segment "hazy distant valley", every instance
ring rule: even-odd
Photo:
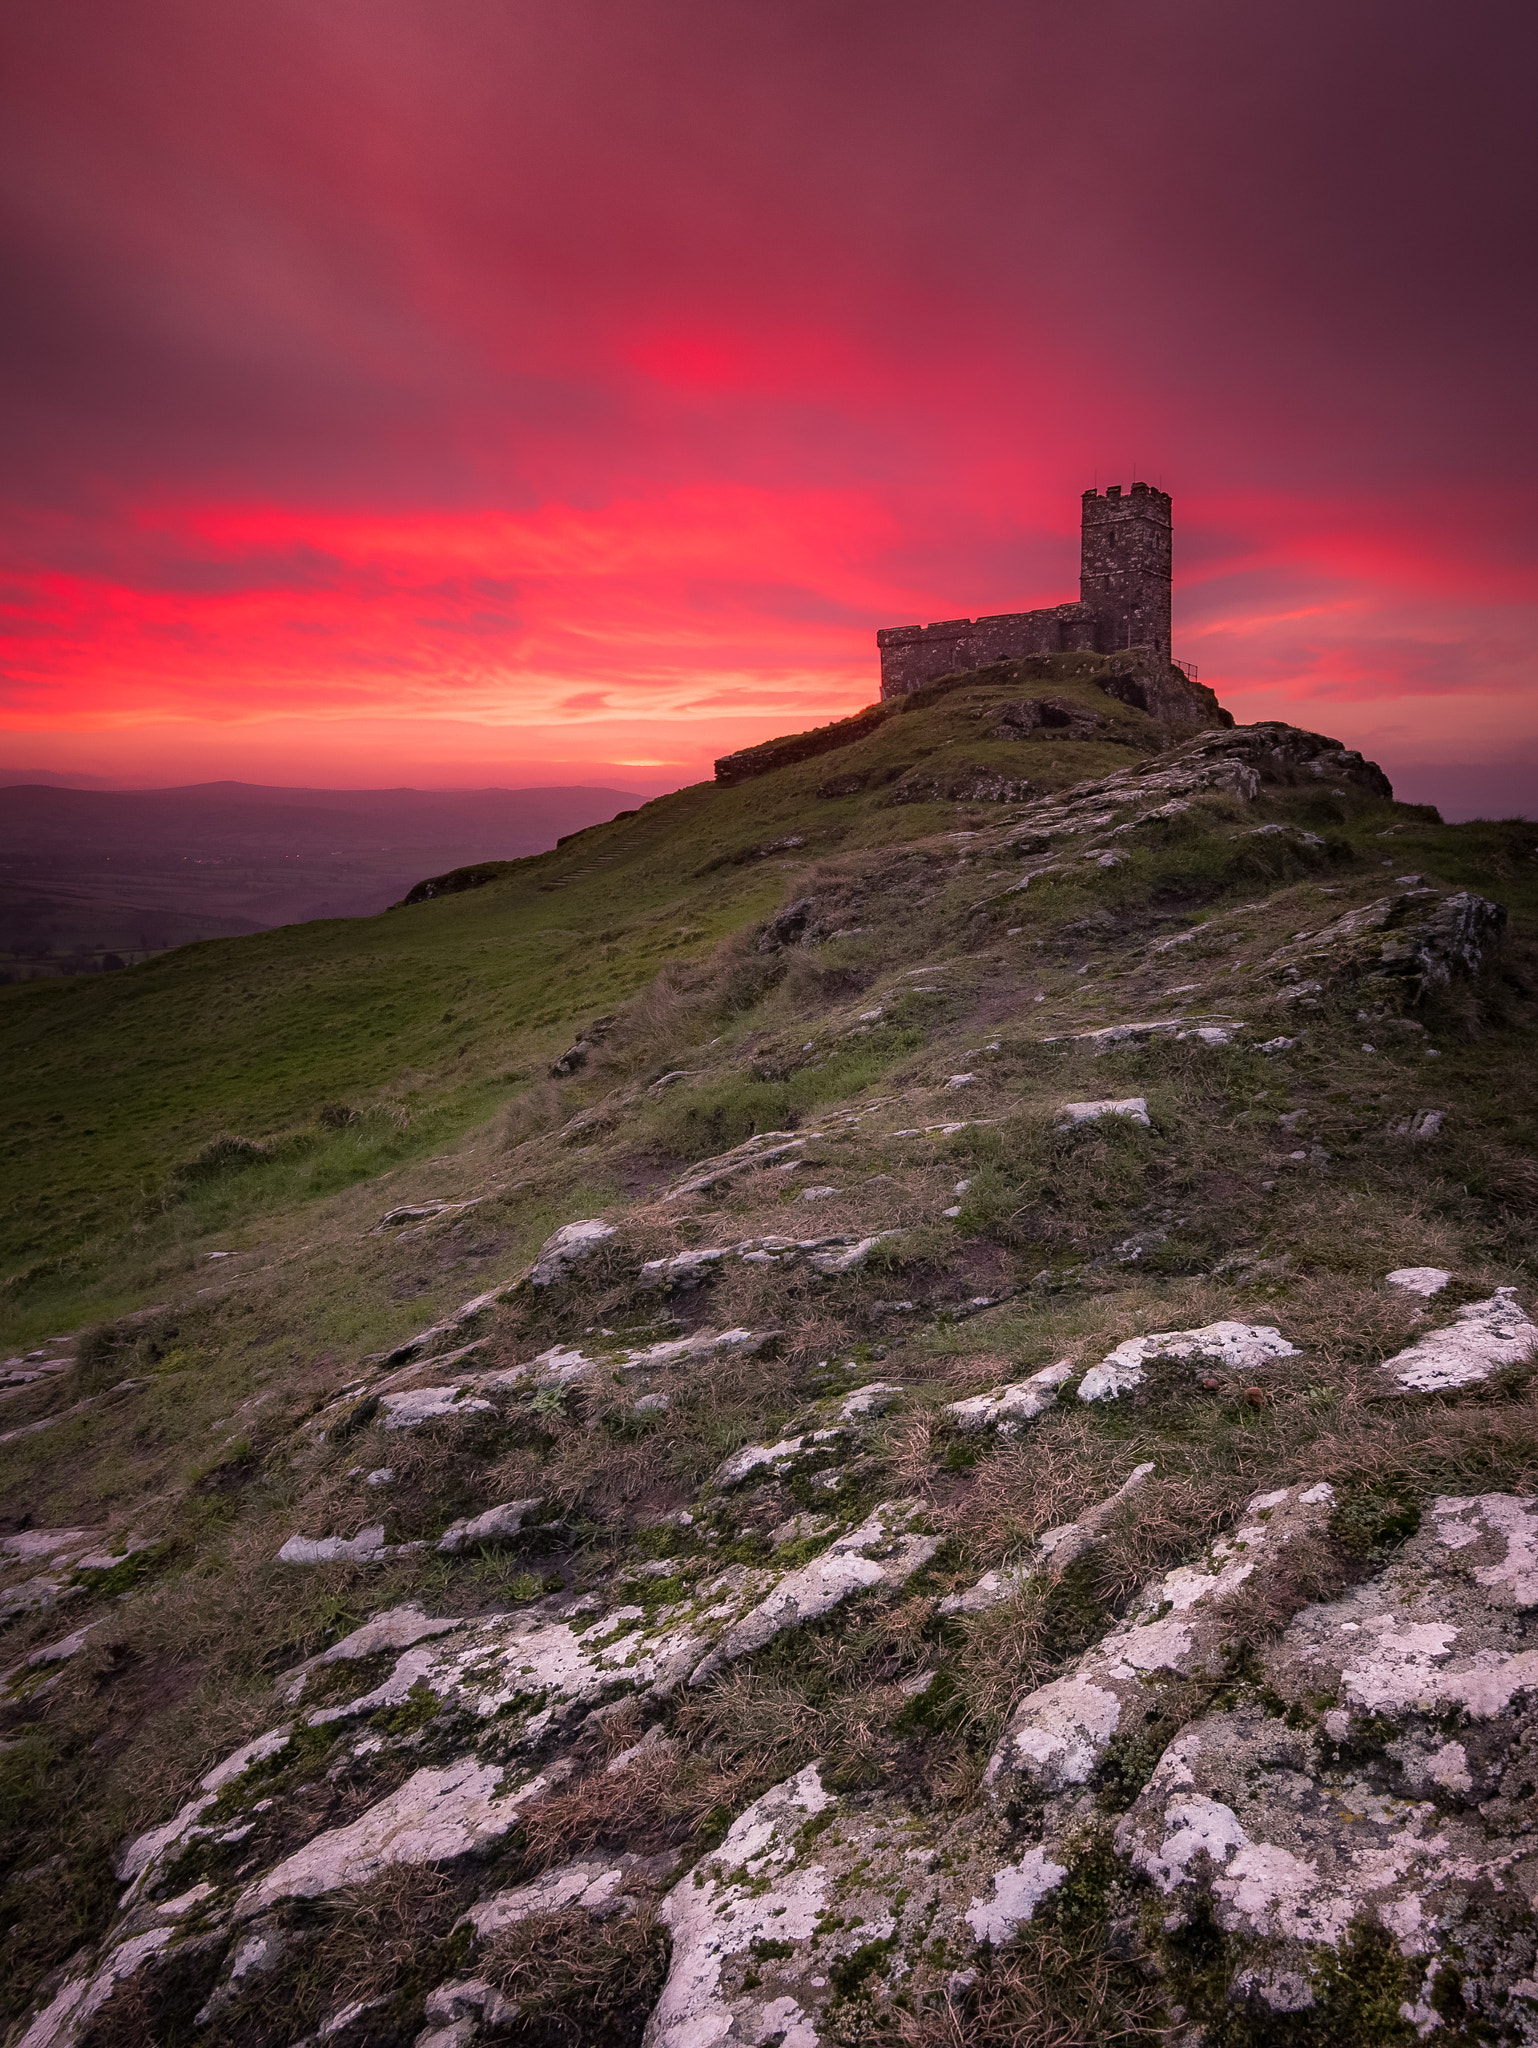
[[[397,901],[420,876],[472,862],[529,856],[640,801],[624,791],[584,787],[428,791],[289,789],[233,781],[148,791],[112,792],[24,784],[0,788],[0,971],[8,980],[98,971],[196,940],[235,936],[318,918],[368,916]]]

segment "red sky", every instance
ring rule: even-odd
[[[162,782],[210,777],[352,785],[604,781],[651,791],[699,778],[717,752],[852,710],[876,695],[875,628],[1076,597],[1078,493],[1140,473],[1176,498],[1176,646],[1241,718],[1282,717],[1339,735],[1385,762],[1401,792],[1461,814],[1538,808],[1534,216],[1530,96],[1538,18],[1519,0],[1291,0],[1284,9],[1213,0],[558,0],[261,0],[47,0],[0,23],[5,313],[0,322],[3,763]]]

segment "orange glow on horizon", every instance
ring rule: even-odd
[[[97,0],[17,16],[5,79],[16,288],[0,373],[9,460],[0,487],[0,762],[127,777],[398,781],[693,780],[722,752],[849,713],[876,697],[878,626],[1031,607],[1076,597],[1079,491],[1142,471],[1174,493],[1176,646],[1238,715],[1312,723],[1394,761],[1538,764],[1538,569],[1526,496],[1531,270],[1516,265],[1523,64],[1469,69],[1403,30],[1398,95],[1380,95],[1381,38],[1306,0],[1281,30],[1260,12],[1155,22],[1126,12],[1109,38],[1086,16],[984,6],[965,37],[911,0],[785,25],[771,12],[572,6],[540,19],[492,0],[229,12],[158,0],[141,19]]]

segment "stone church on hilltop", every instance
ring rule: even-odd
[[[940,676],[1026,656],[1067,652],[1113,653],[1133,649],[1146,650],[1156,663],[1171,663],[1172,520],[1170,495],[1137,480],[1125,494],[1119,485],[1085,491],[1082,498],[1080,601],[1031,611],[879,630],[882,700],[903,696]]]

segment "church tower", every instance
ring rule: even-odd
[[[1171,653],[1172,505],[1170,495],[1135,480],[1125,495],[1120,485],[1109,486],[1103,496],[1093,489],[1083,493],[1081,535],[1081,601],[1096,617],[1096,649],[1104,654],[1143,645],[1167,662]]]

